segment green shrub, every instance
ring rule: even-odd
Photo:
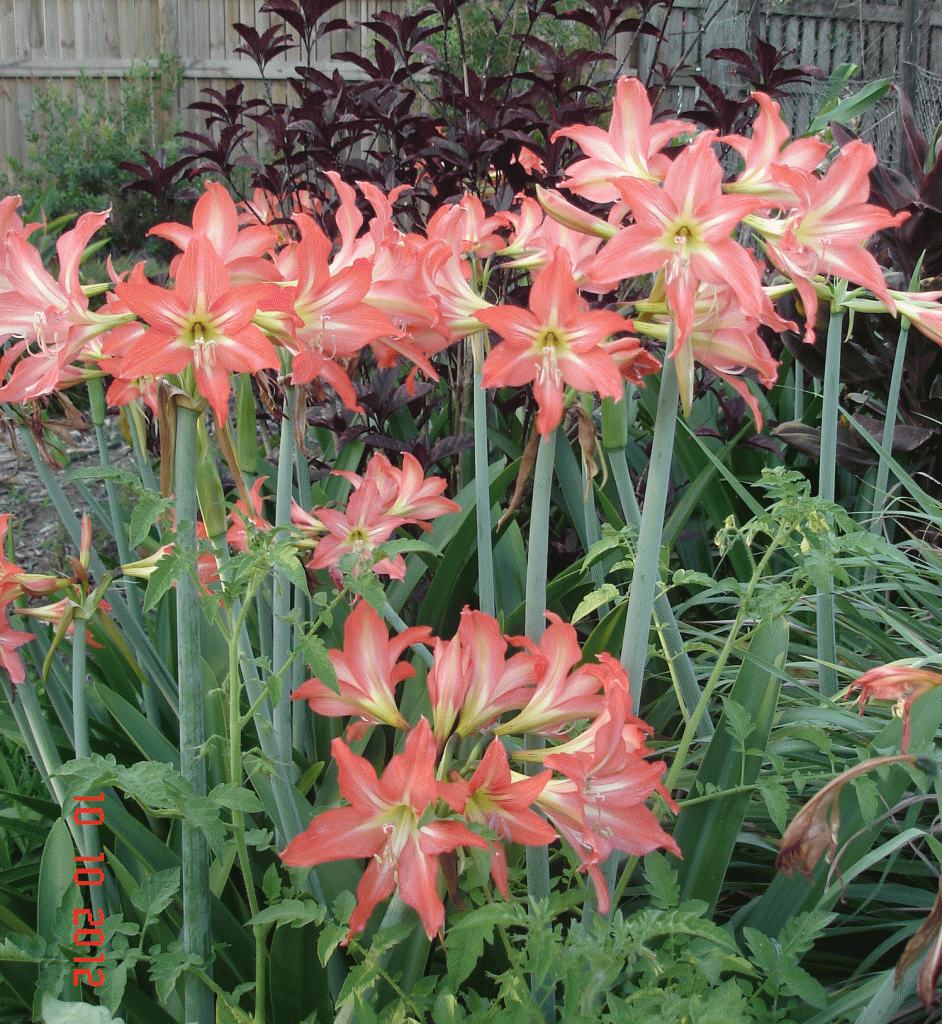
[[[144,248],[147,228],[163,218],[152,198],[138,191],[121,191],[121,186],[133,180],[133,175],[119,169],[120,162],[139,160],[141,153],[163,146],[179,147],[174,138],[174,102],[182,77],[182,66],[176,56],[161,55],[155,63],[134,64],[120,82],[120,98],[110,97],[105,80],[81,74],[77,80],[77,101],[52,85],[42,84],[36,89],[34,105],[24,123],[29,156],[22,162],[10,157],[12,187],[23,197],[25,209],[42,208],[47,218],[112,207],[113,249],[126,255]]]

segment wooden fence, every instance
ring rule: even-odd
[[[207,86],[223,90],[236,81],[245,81],[252,90],[260,85],[255,64],[235,51],[240,41],[231,26],[239,21],[263,30],[272,22],[257,11],[262,0],[0,0],[0,168],[6,165],[6,157],[24,158],[24,132],[38,85],[54,85],[73,97],[80,74],[105,79],[112,95],[117,96],[122,78],[134,64],[154,60],[161,54],[176,54],[183,66],[183,84],[176,99],[187,128],[202,128],[201,115],[185,110]],[[648,41],[637,57],[675,63],[685,54],[688,65],[706,68],[705,54],[714,46],[743,46],[753,28],[777,46],[796,47],[798,61],[818,65],[828,73],[847,60],[861,65],[863,79],[908,77],[910,93],[927,97],[920,114],[927,129],[942,119],[942,79],[932,72],[942,72],[942,8],[938,0],[885,0],[881,3],[845,3],[832,0],[676,0],[670,17],[668,39],[655,54]],[[365,31],[336,32],[321,42],[316,65],[329,74],[337,65],[330,53],[346,50],[359,51],[369,43]],[[379,8],[404,5],[410,0],[349,0],[330,13],[354,23],[369,17]],[[796,127],[822,99],[822,86],[795,100],[791,113]],[[268,70],[283,98],[293,65],[290,55]],[[694,102],[696,92],[689,86],[680,98],[680,106]],[[874,140],[887,152],[875,128]],[[345,75],[357,70],[343,63]]]
[[[186,109],[206,87],[223,91],[237,81],[246,82],[248,90],[256,95],[261,84],[258,70],[252,60],[236,52],[241,40],[231,26],[237,22],[255,26],[260,33],[272,24],[272,17],[258,12],[263,0],[0,0],[0,167],[8,157],[25,157],[24,126],[33,108],[36,88],[50,85],[77,99],[79,76],[105,80],[111,97],[118,99],[122,78],[136,65],[155,62],[161,54],[177,56],[182,66],[182,85],[175,100],[185,128],[202,129],[202,115]],[[330,59],[333,52],[362,50],[366,36],[365,30],[333,32],[318,43],[316,67],[328,74],[340,67],[346,75],[356,74],[355,67]],[[330,17],[346,18],[351,24],[370,18],[378,9],[391,7],[404,0],[348,0],[332,10]],[[266,70],[278,98],[285,99],[286,83],[298,61],[296,50],[293,62],[290,54]]]
[[[930,137],[942,119],[942,4],[937,0],[884,0],[877,2],[834,0],[675,0],[669,19],[665,42],[658,47],[646,39],[640,60],[643,69],[660,61],[672,68],[682,61],[717,82],[725,69],[706,59],[706,54],[716,47],[745,46],[753,31],[778,48],[796,51],[789,62],[815,65],[830,76],[843,64],[856,64],[860,69],[852,84],[843,90],[845,94],[870,81],[887,78],[899,83],[913,101],[922,131]],[[895,161],[900,155],[900,129],[897,99],[888,95],[857,127],[886,160]],[[792,87],[782,112],[795,130],[807,125],[826,101],[840,97],[841,91],[834,81],[825,80],[809,86]],[[689,78],[670,99],[679,110],[691,107],[699,95]]]

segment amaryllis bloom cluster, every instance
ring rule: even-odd
[[[381,557],[375,550],[401,527],[412,524],[422,530],[431,530],[432,521],[441,515],[458,511],[460,506],[443,494],[448,482],[439,477],[426,477],[418,460],[409,453],[403,453],[402,468],[397,467],[383,454],[371,456],[363,476],[349,471],[335,471],[354,486],[344,509],[322,507],[306,511],[292,499],[291,522],[300,532],[297,547],[303,564],[311,571],[326,569],[338,580],[345,555],[350,557],[349,569],[355,573],[369,572],[401,579],[405,571],[403,556]],[[226,541],[235,551],[246,552],[249,545],[249,532],[270,533],[275,527],[265,516],[262,490],[269,478],[259,476],[248,491],[249,504],[239,498],[230,513]],[[125,574],[147,578],[170,547],[165,544],[152,555],[123,567]],[[198,571],[200,583],[205,587],[215,580],[218,568],[215,554],[208,550],[200,553]],[[206,525],[197,522],[197,539],[207,539]]]
[[[106,223],[108,212],[82,214],[75,227],[59,236],[56,247],[60,273],[54,278],[45,267],[39,250],[28,240],[40,224],[24,225],[17,212],[21,197],[15,196],[0,200],[0,344],[11,341],[0,358],[0,401],[16,404],[34,401],[97,372],[95,361],[100,354],[98,338],[125,319],[120,313],[93,313],[79,278],[79,263],[93,235]]]
[[[578,206],[556,193],[540,193],[543,220],[525,200],[518,214],[504,215],[516,231],[500,256],[537,271],[529,318],[502,308],[475,314],[503,339],[494,352],[484,383],[514,385],[532,379],[540,408],[539,429],[544,432],[559,421],[564,385],[587,391],[586,380],[594,374],[598,394],[612,394],[615,383],[599,352],[613,345],[587,323],[583,334],[595,343],[567,344],[561,308],[572,311],[574,295],[616,293],[637,314],[615,334],[625,346],[625,331],[669,342],[667,355],[676,362],[684,411],[690,410],[696,362],[705,365],[741,393],[761,428],[758,402],[744,381],[749,376],[770,387],[778,366],[760,335],[761,327],[777,332],[798,328],[775,310],[759,249],[797,291],[806,317],[805,340],[812,340],[819,293],[827,294],[827,277],[839,277],[872,292],[890,312],[896,312],[895,295],[887,290],[882,270],[864,246],[875,232],[901,224],[907,214],[893,214],[869,203],[868,173],[876,162],[872,149],[859,141],[846,146],[828,163],[829,147],[819,139],[791,140],[777,103],[763,93],[753,94],[758,110],[750,136],[719,136],[682,121],[656,121],[643,84],[635,79],[619,80],[609,127],[573,126],[556,133],[577,143],[586,155],[571,164],[561,186],[582,201]],[[558,290],[568,301],[549,308],[539,284],[554,258],[545,221],[552,219],[571,236],[565,247],[571,276],[559,284],[560,269],[554,266]],[[916,326],[937,337],[935,295],[907,297]],[[730,179],[718,160],[719,145],[730,147],[743,159],[740,170]],[[652,369],[641,346],[631,365],[639,378]],[[647,294],[638,295],[638,283],[653,275]]]
[[[363,476],[345,471],[335,471],[353,484],[353,490],[344,510],[323,508],[307,514],[295,504],[292,513],[292,522],[306,533],[322,534],[306,564],[311,570],[324,569],[337,570],[343,557],[352,555],[355,571],[368,570],[402,580],[406,567],[401,554],[386,559],[373,556],[376,548],[389,539],[399,527],[410,523],[429,530],[431,520],[443,514],[458,511],[460,506],[442,495],[447,485],[445,479],[434,477],[426,479],[417,458],[404,452],[402,469],[395,468],[385,456],[378,454],[372,457]]]
[[[436,856],[470,847],[488,848],[494,885],[507,896],[509,877],[506,842],[541,847],[562,838],[595,885],[598,907],[605,912],[610,899],[599,865],[616,851],[635,855],[661,848],[681,853],[646,802],[656,791],[674,811],[676,806],[662,786],[663,762],[647,760],[650,728],[630,712],[628,679],[620,664],[608,654],[584,663],[574,628],[552,613],[540,642],[502,634],[495,618],[466,608],[454,638],[441,640],[424,627],[413,627],[391,638],[380,615],[362,600],[346,619],[343,649],[329,652],[337,683],[312,678],[293,694],[318,713],[352,719],[348,737],[360,738],[368,727],[382,724],[406,732],[404,754],[394,756],[381,777],[340,738],[332,746],[340,771],[340,793],[348,805],[323,812],[281,854],[286,863],[299,867],[348,858],[369,858],[347,940],[363,928],[374,906],[397,886],[403,899],[419,913],[429,938],[443,927],[444,915]],[[430,645],[434,658],[426,676],[427,707],[417,722],[410,724],[396,698],[398,684],[416,673],[406,658],[409,646]],[[525,749],[525,735],[542,735],[549,743],[537,749]],[[486,840],[466,827],[468,823],[486,827]],[[514,761],[535,768],[529,773],[512,769]]]
[[[210,405],[219,420],[227,416],[232,373],[274,372],[293,385],[327,384],[349,410],[360,408],[350,371],[368,347],[380,368],[404,363],[410,385],[417,371],[436,380],[435,355],[470,334],[492,331],[494,342],[482,368],[485,388],[530,386],[537,404],[537,428],[544,435],[560,423],[566,405],[582,391],[618,400],[626,380],[639,384],[661,365],[649,345],[663,344],[678,370],[682,405],[689,413],[697,362],[739,390],[761,426],[758,401],[746,381],[771,385],[778,367],[760,333],[796,327],[773,307],[765,268],[770,264],[796,289],[806,318],[805,339],[811,341],[818,302],[833,275],[869,290],[892,313],[900,296],[916,327],[938,341],[940,308],[936,293],[894,294],[865,244],[875,232],[900,224],[907,214],[892,214],[869,203],[868,174],[876,160],[870,147],[854,141],[829,160],[829,145],[818,139],[792,140],[775,101],[758,91],[752,133],[722,137],[681,120],[657,120],[641,82],[623,77],[617,84],[609,127],[571,125],[556,134],[582,148],[563,176],[562,191],[542,191],[494,214],[471,195],[435,211],[423,232],[398,227],[394,209],[402,187],[385,192],[368,182],[351,184],[328,172],[338,202],[330,234],[319,224],[321,202],[301,196],[287,223],[277,216],[278,202],[261,190],[239,206],[219,183],[208,182],[188,224],[160,223],[151,232],[178,247],[166,287],[147,281],[142,264],[119,280],[96,309],[79,277],[81,254],[108,214],[86,214],[58,241],[59,275],[49,275],[11,196],[0,203],[0,339],[8,343],[0,358],[0,400],[30,402],[94,373],[112,376],[108,400],[119,405],[142,397],[153,405],[156,381],[165,381]],[[530,288],[526,305],[498,300],[497,274]],[[355,528],[373,534],[376,502],[363,486]],[[743,164],[733,176],[725,173],[717,157],[720,145],[738,154]]]

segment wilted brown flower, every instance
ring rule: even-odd
[[[916,758],[911,755],[900,754],[870,759],[859,764],[842,773],[826,785],[800,810],[786,830],[780,842],[780,852],[776,860],[776,868],[789,877],[797,870],[809,877],[824,854],[830,862],[837,850],[837,838],[840,826],[840,817],[838,803],[842,787],[853,778],[889,764],[903,762],[915,763]]]
[[[898,962],[895,974],[895,987],[899,985],[904,973],[931,943],[931,948],[920,969],[917,985],[917,993],[926,1010],[930,1010],[934,1002],[939,977],[942,972],[942,892],[942,878],[940,878],[940,887],[931,912],[917,931],[909,940]]]

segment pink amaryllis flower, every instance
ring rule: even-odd
[[[894,315],[897,307],[887,289],[883,271],[872,255],[864,248],[866,241],[876,232],[902,223],[909,215],[907,211],[893,214],[868,202],[870,192],[869,173],[876,164],[876,156],[872,147],[856,139],[842,148],[823,176],[819,177],[794,168],[776,167],[773,174],[795,194],[798,202],[783,221],[750,215],[746,220],[766,241],[770,259],[780,271],[793,281],[803,304],[806,318],[805,342],[813,343],[818,297],[812,279],[817,275],[833,275],[870,289]]]
[[[431,707],[433,734],[437,749],[441,751],[453,729],[465,697],[469,681],[470,667],[468,653],[460,637],[456,635],[452,640],[445,641],[436,637],[433,643],[433,664],[429,670],[426,683]]]
[[[290,329],[285,332],[283,343],[292,353],[292,384],[307,384],[319,376],[331,385],[348,408],[358,409],[357,398],[349,377],[340,362],[355,355],[366,345],[395,333],[395,327],[383,313],[363,301],[372,284],[372,265],[368,259],[360,259],[332,273],[329,264],[331,242],[310,217],[298,213],[294,218],[300,234],[300,240],[285,247],[276,258],[276,264],[284,280],[282,295],[285,311],[291,318]]]
[[[530,846],[546,845],[558,838],[555,829],[531,808],[553,774],[548,769],[531,776],[526,776],[511,772],[506,751],[501,741],[495,738],[491,742],[468,783],[469,794],[463,815],[470,821],[486,825],[496,836],[491,842],[491,875],[495,884],[505,898],[509,897],[507,857],[503,847],[504,840]]]
[[[522,665],[528,665],[534,684],[526,703],[517,715],[497,726],[493,731],[498,735],[518,735],[526,733],[557,734],[567,729],[576,721],[595,718],[602,710],[603,679],[598,665],[587,664],[573,670],[582,655],[575,629],[554,613],[547,611],[546,616],[550,623],[538,644],[524,636],[510,637],[511,644],[525,648],[518,657]]]
[[[164,289],[137,278],[115,286],[118,299],[148,324],[148,329],[124,355],[117,375],[126,381],[145,376],[162,377],[192,368],[196,388],[222,420],[227,416],[231,372],[255,373],[264,368],[277,368],[281,365],[273,345],[252,320],[270,292],[268,286],[247,284],[232,286],[224,263],[207,237],[195,234],[180,261],[174,289]]]
[[[308,680],[292,694],[292,699],[305,699],[315,713],[327,716],[356,716],[360,722],[351,727],[350,736],[356,738],[371,724],[387,724],[406,731],[409,726],[398,710],[395,699],[395,690],[399,683],[415,674],[413,667],[400,659],[408,646],[431,641],[431,629],[426,626],[411,627],[391,639],[384,621],[366,601],[361,599],[345,621],[343,650],[332,649],[328,656],[337,678],[337,690],[332,689],[316,677]]]
[[[7,618],[5,609],[0,608],[0,665],[9,675],[13,686],[23,683],[25,679],[25,668],[17,649],[35,638],[35,634],[12,628]]]
[[[534,394],[538,403],[537,428],[541,434],[549,434],[562,420],[564,383],[583,391],[593,391],[619,401],[623,393],[623,382],[618,366],[601,345],[608,339],[631,328],[616,312],[602,310],[589,310],[578,294],[567,253],[557,248],[546,268],[537,274],[531,290],[528,309],[506,306],[496,306],[477,313],[477,318],[504,339],[488,355],[483,365],[482,382],[484,387],[518,386],[532,381]]]
[[[727,192],[760,195],[767,204],[789,207],[797,201],[797,197],[775,174],[776,168],[785,167],[811,173],[819,167],[827,155],[829,147],[823,140],[813,137],[789,141],[790,131],[781,116],[779,104],[764,92],[756,91],[753,96],[760,109],[752,125],[752,135],[749,139],[739,135],[722,136],[718,141],[728,145],[742,156],[745,165],[733,182],[727,182],[724,187]]]
[[[618,227],[593,215],[586,214],[562,198],[558,192],[537,188],[538,200],[527,197],[521,202],[519,211],[502,211],[499,216],[513,232],[510,242],[501,254],[503,267],[524,269],[534,272],[545,268],[558,248],[566,251],[577,288],[591,285],[587,272],[603,240],[617,234]]]
[[[402,469],[395,467],[383,453],[374,454],[367,465],[366,472],[363,476],[347,471],[334,471],[336,475],[342,476],[358,488],[366,481],[373,481],[381,496],[383,514],[401,517],[407,522],[417,525],[424,530],[432,529],[429,521],[441,515],[460,511],[460,506],[442,493],[447,488],[447,481],[440,477],[425,477],[421,464],[414,456],[407,452],[403,456]]]
[[[79,278],[79,264],[92,235],[102,227],[110,214],[106,212],[82,214],[74,228],[60,236],[56,244],[60,270],[56,279],[46,270],[39,251],[26,240],[27,229],[10,227],[0,245],[0,339],[20,338],[6,350],[0,364],[0,401],[15,403],[31,401],[81,380],[89,371],[79,364],[92,360],[91,341],[125,318],[91,312]]]
[[[308,563],[310,568],[337,570],[343,556],[355,556],[353,568],[355,572],[371,569],[375,573],[403,579],[407,567],[401,555],[377,560],[374,555],[376,547],[389,539],[395,530],[406,522],[405,517],[386,514],[382,495],[375,481],[367,480],[352,492],[345,511],[337,509],[318,509],[316,515],[327,533],[319,541]]]
[[[747,195],[736,196],[723,194],[723,170],[713,150],[714,132],[704,132],[673,161],[661,185],[641,179],[620,179],[617,184],[632,213],[635,222],[621,229],[601,250],[592,265],[590,275],[596,288],[607,291],[617,287],[627,278],[663,271],[668,304],[676,327],[676,340],[679,345],[690,335],[694,317],[694,298],[700,283],[731,286],[746,314],[759,317],[768,304],[754,258],[731,237],[745,215],[763,205],[760,198]]]
[[[574,126],[558,130],[552,138],[567,137],[573,139],[589,157],[569,166],[563,185],[587,199],[597,202],[611,202],[619,199],[619,191],[613,181],[626,177],[656,181],[663,180],[671,161],[661,152],[675,137],[695,130],[696,125],[678,120],[652,122],[653,110],[643,83],[639,79],[622,77],[617,82],[610,125],[607,130],[591,126]]]
[[[6,536],[10,521],[13,517],[11,513],[0,514],[0,611],[21,595],[32,597],[46,596],[58,590],[63,582],[61,578],[42,574],[27,573],[17,564],[6,560],[3,556],[6,549]]]
[[[398,889],[403,901],[417,911],[429,939],[441,932],[444,922],[444,905],[438,894],[439,856],[465,846],[487,849],[487,842],[458,820],[426,817],[446,794],[460,806],[460,785],[435,781],[435,745],[428,722],[423,718],[407,737],[404,752],[392,758],[379,779],[371,763],[353,753],[341,739],[334,739],[331,750],[338,766],[340,792],[350,806],[331,809],[316,816],[307,830],[292,840],[280,856],[291,867],[310,867],[333,860],[370,858],[357,890],[357,902],[343,946],[364,928],[375,906]]]
[[[429,219],[425,230],[429,241],[445,241],[456,255],[471,253],[483,259],[504,248],[506,242],[495,232],[501,226],[501,219],[496,216],[487,217],[482,203],[477,197],[466,194],[458,204],[442,204]]]
[[[942,685],[942,673],[923,668],[918,668],[896,663],[877,667],[868,671],[852,682],[843,695],[846,699],[854,689],[860,689],[859,710],[862,716],[867,703],[872,699],[894,701],[893,715],[903,718],[904,724],[901,745],[902,753],[907,751],[910,732],[910,710],[913,703],[923,694]]]
[[[152,227],[147,233],[169,240],[185,253],[195,237],[208,239],[216,253],[224,263],[232,284],[251,283],[260,280],[273,280],[277,276],[273,266],[265,257],[273,250],[278,240],[278,230],[257,221],[246,226],[240,226],[240,218],[235,203],[227,190],[219,182],[207,181],[204,193],[196,203],[192,214],[192,227],[171,221]],[[176,276],[182,256],[176,256],[171,266],[171,275]]]
[[[452,343],[481,331],[481,323],[476,317],[477,312],[490,308],[491,304],[476,291],[471,282],[469,265],[462,255],[445,242],[437,241],[427,246],[422,255],[422,274],[426,293],[434,299],[440,316],[439,330],[444,331]]]
[[[11,514],[6,512],[0,516],[0,667],[7,671],[14,685],[22,683],[25,677],[25,667],[16,649],[34,638],[34,634],[12,628],[6,615],[7,607],[21,595],[38,597],[50,594],[61,588],[66,581],[60,578],[44,575],[27,573],[17,564],[4,559],[5,541]],[[23,610],[13,609],[18,612]]]
[[[942,291],[923,292],[917,293],[895,291],[891,289],[889,293],[899,314],[906,317],[920,332],[942,347]]]
[[[662,828],[653,812],[644,802],[658,789],[665,766],[663,762],[649,763],[625,738],[628,694],[623,687],[614,687],[605,695],[609,718],[596,733],[591,751],[549,754],[543,760],[544,765],[563,776],[549,781],[536,799],[536,804],[580,856],[583,870],[587,871],[595,886],[599,912],[608,913],[610,896],[598,865],[616,850],[638,856],[661,847],[681,857],[681,852],[672,837]]]
[[[498,622],[492,616],[464,607],[458,629],[451,640],[434,639],[433,664],[427,676],[427,686],[432,712],[433,733],[440,751],[454,731],[461,738],[487,730],[506,712],[523,708],[532,694],[536,681],[533,656],[524,651],[506,660],[508,640],[501,632]]]
[[[743,376],[748,370],[756,373],[761,384],[767,388],[775,385],[779,363],[771,354],[758,332],[761,322],[780,330],[787,325],[779,319],[770,302],[762,318],[744,313],[732,288],[701,285],[694,296],[691,329],[686,338],[678,341],[669,354],[676,366],[682,407],[685,415],[689,415],[693,401],[695,362],[708,367],[742,396],[752,413],[759,431],[763,427],[757,399],[748,388]],[[649,312],[650,316],[636,317],[636,329],[649,336],[667,340],[670,335],[670,317],[648,310],[645,303],[637,303],[637,311]]]
[[[399,357],[409,360],[431,379],[437,380],[438,376],[427,357],[449,345],[448,333],[438,330],[438,317],[434,301],[426,294],[421,269],[423,254],[430,241],[417,235],[405,235],[393,224],[393,204],[405,185],[392,190],[387,194],[368,182],[359,182],[360,191],[373,208],[375,214],[366,233],[360,233],[364,218],[358,208],[354,189],[340,180],[338,174],[328,171],[327,175],[336,189],[341,204],[336,214],[337,229],[340,236],[340,248],[331,262],[331,273],[351,265],[358,259],[367,259],[371,266],[372,282],[365,301],[385,314],[396,328],[393,334],[370,342],[380,366],[384,368],[394,365]]]
[[[456,727],[457,735],[464,737],[489,729],[501,716],[510,711],[518,711],[526,705],[536,684],[530,652],[521,652],[506,660],[507,638],[502,634],[497,619],[483,612],[464,607],[457,634],[467,653],[467,685],[464,692]]]

